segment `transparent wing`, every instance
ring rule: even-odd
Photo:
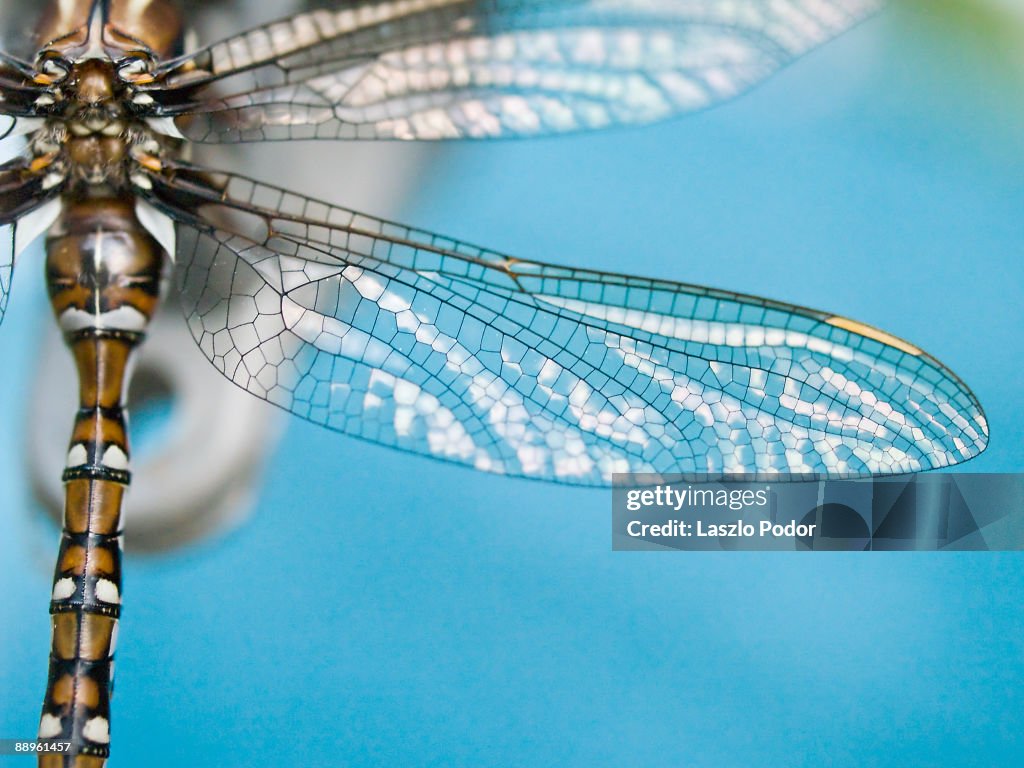
[[[13,116],[4,114],[0,111],[0,141],[17,134],[18,119]]]
[[[37,120],[28,118],[36,118],[35,102],[45,91],[33,83],[15,60],[0,52],[0,141],[10,137],[24,133],[35,127]]]
[[[306,13],[241,34],[161,67],[151,91],[161,115],[172,117],[185,136],[204,143],[297,138],[438,139],[537,136],[649,122],[716,104],[745,90],[795,58],[859,21],[882,5],[882,0],[567,0],[536,2],[527,0],[380,0],[335,10]]]
[[[15,224],[1,224],[0,229],[0,323],[5,315],[8,302],[14,263],[14,248],[16,229]]]
[[[938,361],[908,343],[851,320],[768,300],[693,286],[522,261],[332,206],[234,175],[203,176],[183,168],[153,180],[150,201],[177,218],[178,279],[190,327],[203,353],[235,384],[312,422],[374,442],[499,473],[579,484],[607,484],[614,472],[739,471],[901,472],[963,462],[983,451],[988,438],[984,414],[969,389]]]
[[[47,185],[46,167],[31,166],[32,159],[26,155],[20,155],[0,165],[0,321],[2,321],[7,305],[16,255],[51,223],[59,211],[57,196],[60,190],[59,185]]]

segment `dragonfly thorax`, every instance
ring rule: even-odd
[[[124,68],[108,58],[93,57],[73,62],[49,60],[41,62],[39,79],[51,79],[49,90],[36,104],[48,114],[44,127],[33,137],[32,145],[36,164],[48,170],[47,185],[66,183],[71,190],[101,186],[120,191],[131,185],[133,178],[140,178],[139,163],[153,164],[165,150],[168,140],[152,131],[133,103],[138,98],[133,85],[125,76]]]

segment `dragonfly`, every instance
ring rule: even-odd
[[[607,486],[615,473],[740,472],[880,474],[922,471],[965,462],[985,450],[989,431],[979,400],[952,371],[920,348],[878,328],[834,314],[724,290],[522,259],[327,203],[236,173],[198,167],[190,161],[190,145],[289,140],[477,140],[525,138],[646,124],[729,100],[878,10],[880,0],[730,0],[370,0],[299,12],[206,46],[190,45],[182,9],[168,0],[63,0],[45,3],[27,49],[0,52],[0,136],[23,138],[23,151],[0,168],[0,315],[6,307],[16,257],[42,235],[49,300],[79,372],[79,403],[63,476],[67,501],[51,601],[50,670],[37,737],[67,750],[41,755],[39,765],[100,768],[109,756],[113,661],[121,609],[122,499],[131,479],[124,401],[130,361],[165,290],[175,291],[201,353],[233,384],[302,418],[350,436],[489,472],[584,486]]]

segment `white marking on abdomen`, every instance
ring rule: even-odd
[[[38,735],[40,739],[52,738],[58,735],[62,732],[62,726],[60,718],[47,713],[42,715],[39,728]]]
[[[72,446],[68,453],[67,460],[67,467],[76,467],[84,465],[88,463],[88,455],[86,446],[80,443]]]
[[[87,739],[93,742],[106,744],[110,742],[109,723],[104,717],[95,717],[86,722],[82,730],[82,735]]]
[[[52,599],[59,601],[66,600],[74,594],[76,589],[75,581],[69,577],[64,577],[57,581],[54,585],[52,593]]]
[[[117,445],[110,445],[104,452],[101,461],[102,465],[111,469],[124,470],[128,470],[128,458],[124,451]]]
[[[120,604],[120,596],[117,586],[111,581],[107,579],[100,579],[96,581],[95,590],[95,594],[96,598],[105,603],[112,604]]]
[[[71,307],[64,311],[59,318],[60,328],[65,332],[73,332],[89,328],[104,329],[138,332],[144,331],[149,321],[144,314],[130,305],[124,305],[112,311],[94,313]],[[98,301],[99,292],[95,293]]]

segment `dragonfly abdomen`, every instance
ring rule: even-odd
[[[49,756],[55,766],[100,767],[109,753],[109,722],[114,653],[121,598],[121,511],[124,492],[130,481],[124,404],[130,357],[140,343],[158,301],[164,253],[136,218],[131,197],[66,199],[63,212],[47,238],[47,283],[52,307],[75,359],[79,381],[79,402],[64,475],[66,494],[61,548],[55,572],[51,607],[53,635],[49,680],[40,726],[40,737],[72,742],[71,755]]]

